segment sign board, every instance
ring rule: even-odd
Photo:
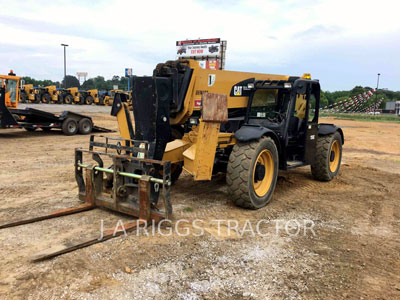
[[[116,90],[118,90],[118,85],[113,85],[113,89]]]
[[[131,77],[132,75],[132,68],[125,68],[125,77]]]
[[[190,57],[194,58],[199,57],[216,57],[220,56],[221,52],[221,42],[220,38],[214,38],[212,39],[202,39],[192,40],[176,41],[176,48],[178,58],[184,57],[188,58]]]
[[[220,68],[220,60],[218,59],[210,59],[206,60],[200,60],[199,62],[199,66],[204,69],[215,70],[219,70]]]

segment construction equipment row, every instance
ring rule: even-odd
[[[18,100],[20,97],[20,91],[19,87],[20,77],[16,76],[11,69],[9,75],[0,75],[0,129],[13,128],[22,128],[30,132],[32,132],[39,128],[43,131],[47,132],[53,129],[61,129],[65,135],[74,135],[78,133],[83,134],[89,134],[93,132],[111,132],[111,130],[94,125],[92,118],[89,116],[69,111],[64,111],[59,115],[44,111],[32,108],[18,109]]]
[[[19,102],[24,103],[36,103],[59,104],[101,105],[111,106],[113,102],[116,93],[128,93],[121,90],[115,89],[107,91],[100,91],[97,89],[81,90],[77,87],[73,87],[65,89],[61,88],[58,88],[54,85],[43,87],[34,87],[33,84],[24,84],[20,89],[20,93]]]

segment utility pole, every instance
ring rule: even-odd
[[[62,44],[60,45],[64,47],[64,88],[68,88],[66,86],[66,47],[68,47],[68,45],[66,44]]]
[[[380,73],[378,73],[377,76],[378,76],[377,79],[376,96],[375,98],[374,111],[374,117],[376,113],[376,106],[377,102],[378,94],[379,81]]]

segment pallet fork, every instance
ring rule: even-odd
[[[75,148],[75,175],[79,190],[79,199],[84,203],[75,207],[58,210],[42,216],[15,221],[0,225],[0,229],[22,225],[73,214],[97,208],[104,208],[138,218],[136,220],[124,225],[125,232],[129,232],[138,227],[146,227],[151,222],[155,224],[164,219],[169,219],[173,207],[170,202],[171,166],[169,161],[159,161],[148,158],[149,143],[142,141],[137,141],[120,138],[116,138],[91,135],[89,149]],[[114,229],[104,230],[103,239],[98,239],[98,237],[88,238],[75,242],[69,242],[49,248],[33,255],[32,260],[37,261],[50,258],[107,240],[122,234],[124,232],[114,232]],[[160,211],[156,206],[160,196],[163,200],[164,211]],[[113,165],[109,168],[105,168],[103,158],[111,160]],[[89,157],[94,163],[85,163],[83,159]],[[98,137],[106,141],[101,142],[97,141]],[[100,147],[103,151],[94,151]]]

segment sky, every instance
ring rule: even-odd
[[[400,87],[400,5],[399,1],[317,0],[283,0],[225,1],[221,0],[185,1],[167,0],[163,1],[81,0],[58,1],[38,0],[0,0],[0,73],[5,74],[12,68],[17,75],[59,81],[63,78],[63,49],[60,44],[67,43],[67,74],[74,75],[78,72],[88,72],[88,77],[103,76],[108,79],[114,75],[123,76],[125,67],[132,67],[134,75],[150,75],[158,63],[176,59],[176,40],[207,38],[220,38],[227,41],[226,69],[230,70],[300,76],[304,73],[311,73],[314,79],[319,79],[323,90],[333,91],[350,89],[357,85],[376,87],[377,73],[381,74],[379,87],[399,91]]]

